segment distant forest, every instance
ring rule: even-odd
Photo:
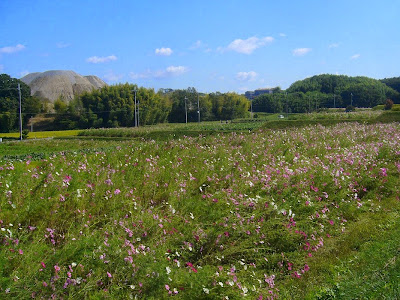
[[[341,75],[329,75],[319,75],[295,82],[286,90],[274,89],[274,94],[264,94],[259,96],[253,100],[253,111],[258,112],[281,112],[298,113],[311,112],[323,108],[345,108],[351,105],[355,107],[370,108],[380,104],[384,104],[387,99],[391,99],[395,103],[400,103],[400,77],[381,80],[377,80],[366,77],[352,77]]]
[[[352,77],[341,75],[319,75],[295,82],[286,90],[282,90],[278,87],[273,89],[275,93],[261,95],[252,100],[252,103],[243,96],[235,93],[212,93],[208,94],[198,93],[195,88],[189,88],[185,90],[162,90],[156,91],[128,83],[109,86],[91,92],[87,92],[69,102],[65,102],[61,99],[56,100],[53,108],[49,110],[44,101],[30,96],[30,87],[18,79],[12,78],[6,74],[0,74],[0,132],[7,132],[17,130],[19,122],[19,97],[16,87],[20,82],[22,94],[22,106],[23,122],[25,126],[30,117],[40,113],[46,113],[54,116],[53,129],[72,129],[110,127],[133,127],[138,121],[141,126],[167,122],[174,123],[191,122],[198,121],[199,114],[202,121],[221,120],[226,120],[249,117],[250,107],[255,112],[280,113],[304,113],[329,108],[345,108],[349,106],[368,108],[385,103],[386,99],[390,99],[395,103],[400,103],[400,77],[377,80],[366,77]],[[138,110],[140,114],[135,114],[135,93]]]

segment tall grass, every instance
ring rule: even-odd
[[[153,140],[107,141],[108,147],[101,147],[91,140],[92,151],[71,151],[55,152],[43,159],[4,160],[0,162],[0,295],[4,298],[26,299],[31,298],[121,298],[162,299],[172,297],[183,299],[238,299],[244,297],[252,299],[299,298],[305,297],[325,299],[331,297],[364,298],[368,290],[361,286],[363,270],[356,269],[356,261],[375,275],[366,277],[371,284],[380,280],[376,286],[393,298],[400,296],[393,280],[398,275],[395,255],[399,207],[400,155],[400,127],[399,123],[366,125],[355,123],[342,123],[329,128],[319,125],[280,131],[264,130],[219,133],[159,141]],[[367,263],[367,254],[377,258],[373,264]],[[393,231],[396,235],[379,236],[386,231]],[[384,266],[387,273],[375,273]],[[380,284],[388,279],[389,288]]]

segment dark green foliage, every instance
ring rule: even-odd
[[[29,130],[25,129],[22,131],[22,139],[27,139],[28,138]]]
[[[391,78],[387,78],[380,80],[380,81],[388,86],[393,89],[400,93],[400,77],[395,77]]]
[[[250,107],[248,100],[244,97],[234,93],[212,93],[205,95],[199,95],[194,88],[189,88],[186,90],[174,90],[169,96],[172,106],[171,112],[167,120],[172,123],[181,123],[186,121],[185,110],[185,96],[186,98],[186,102],[188,118],[188,122],[194,122],[198,121],[198,106],[197,101],[199,101],[200,115],[202,121],[219,120],[231,120],[237,118],[242,118],[248,116],[248,111]]]
[[[20,84],[21,92],[21,100],[23,124],[26,124],[29,118],[42,110],[42,106],[39,99],[30,96],[31,91],[28,85],[21,81],[6,74],[1,74],[0,77],[0,132],[9,132],[17,129],[19,125],[19,99],[18,84]]]
[[[325,107],[333,107],[333,96],[335,96],[336,107],[345,107],[350,104],[357,107],[372,107],[379,104],[383,104],[386,99],[389,98],[399,100],[400,98],[399,92],[379,81],[371,78],[359,76],[357,77],[351,77],[343,75],[335,75],[325,74],[315,76],[302,80],[296,82],[291,85],[287,91],[289,93],[300,92],[305,94],[310,92],[319,93],[327,95],[330,100]]]

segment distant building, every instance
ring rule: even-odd
[[[264,94],[271,94],[273,93],[273,89],[269,88],[265,88],[267,89],[258,89],[254,91],[246,91],[245,93],[245,97],[250,100],[253,99],[258,96]]]
[[[169,94],[175,91],[173,90],[175,89],[167,88],[160,88],[159,91],[160,92],[165,95],[165,94]]]

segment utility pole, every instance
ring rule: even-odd
[[[188,121],[187,108],[187,98],[186,95],[184,99],[185,101],[185,117],[186,125]]]
[[[135,127],[137,127],[137,114],[136,99],[136,88],[132,91],[134,91],[134,119]]]
[[[20,129],[20,140],[22,140],[22,107],[21,94],[21,90],[19,82],[18,84],[19,100],[19,113]]]
[[[140,125],[140,114],[139,116],[140,108],[140,102],[141,101],[137,100],[137,124],[138,128]]]
[[[336,108],[335,101],[335,93],[333,96],[334,104],[334,108]]]
[[[253,99],[250,100],[251,104],[251,119],[253,119],[253,103],[252,105]]]
[[[285,92],[286,102],[286,117],[288,120],[288,97],[287,92]]]
[[[198,113],[198,123],[200,123],[200,114],[199,99],[199,93],[197,93],[197,97],[198,95],[197,99]]]

